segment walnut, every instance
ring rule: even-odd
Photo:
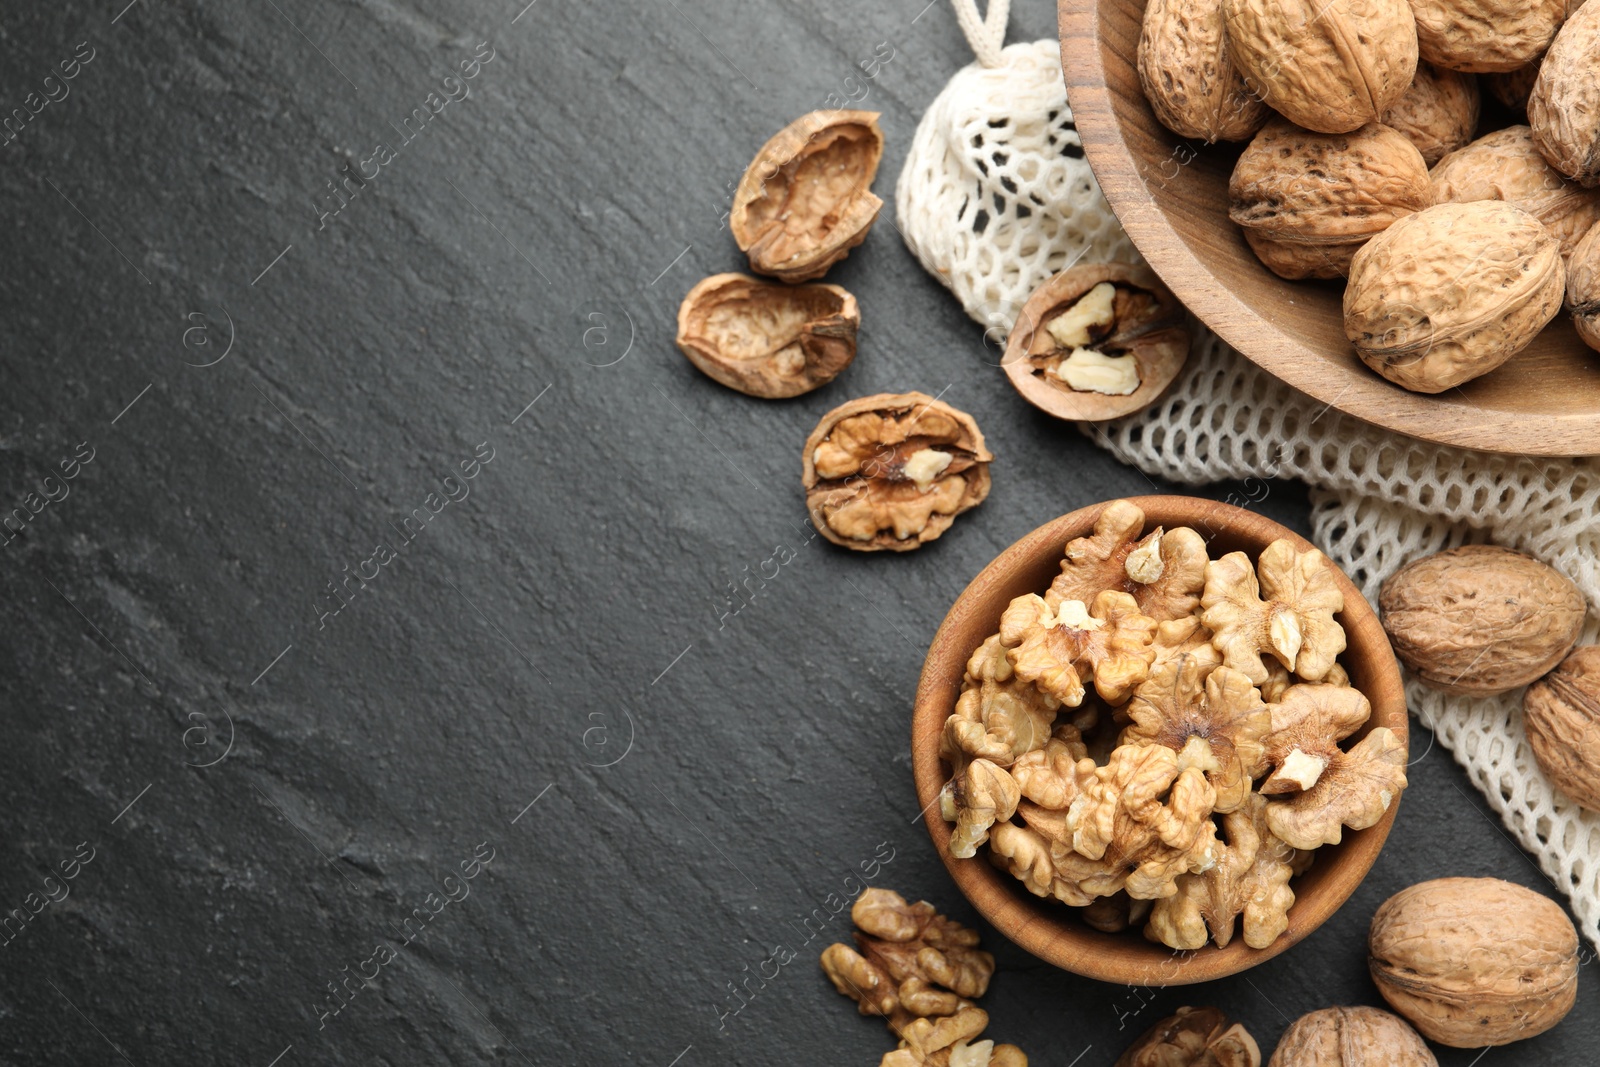
[[[1193,661],[1202,680],[1213,670],[1222,665],[1222,657],[1212,643],[1212,634],[1196,615],[1164,622],[1158,625],[1153,644],[1155,656],[1150,669],[1152,676],[1169,666],[1186,660]]]
[[[1356,689],[1325,684],[1297,684],[1287,688],[1269,709],[1270,728],[1264,740],[1264,762],[1275,770],[1260,786],[1260,793],[1270,796],[1302,792],[1315,786],[1323,773],[1341,755],[1338,743],[1351,735],[1370,719],[1371,707],[1367,698]]]
[[[1228,666],[1245,674],[1256,685],[1266,681],[1269,673],[1260,655],[1268,651],[1299,678],[1314,682],[1327,676],[1346,644],[1344,630],[1333,616],[1343,610],[1343,597],[1327,558],[1314,548],[1302,553],[1284,538],[1270,544],[1259,557],[1259,569],[1253,568],[1244,552],[1233,552],[1207,565],[1202,621],[1213,631],[1213,642]]]
[[[1060,724],[1042,748],[1026,753],[1016,760],[1009,771],[1022,796],[1034,804],[1064,812],[1078,795],[1082,777],[1093,772],[1094,761],[1090,760],[1078,729],[1068,724]]]
[[[1437,203],[1497,200],[1513,204],[1533,214],[1560,243],[1564,262],[1569,262],[1578,243],[1600,218],[1600,190],[1588,190],[1566,180],[1541,154],[1527,125],[1498,130],[1445,157],[1432,171],[1432,188]]]
[[[970,858],[975,855],[977,846],[988,840],[989,828],[999,821],[1009,820],[1014,813],[1021,796],[1017,783],[1004,769],[985,759],[976,759],[946,785],[940,796],[941,814],[946,820],[957,824],[950,841],[950,853],[957,858]]]
[[[1018,807],[1028,826],[1019,826],[1009,823],[996,825],[991,836],[991,858],[996,865],[1021,881],[1026,890],[1038,897],[1052,897],[1071,906],[1088,906],[1097,899],[1111,896],[1123,890],[1128,878],[1128,866],[1108,858],[1089,859],[1074,851],[1061,815],[1025,802]],[[1059,840],[1058,835],[1067,837],[1068,841]]]
[[[1506,1044],[1542,1033],[1564,1018],[1574,1004],[1578,981],[1578,937],[1563,908],[1548,897],[1508,882],[1490,878],[1444,878],[1413,885],[1390,898],[1375,913],[1369,933],[1369,963],[1372,976],[1385,1000],[1427,1037],[1447,1046],[1467,1048]]]
[[[1451,694],[1494,695],[1525,685],[1552,669],[1576,643],[1585,615],[1585,603],[1576,586],[1552,568],[1518,551],[1491,545],[1466,545],[1414,561],[1391,575],[1380,588],[1379,603],[1383,624],[1401,661],[1431,687]]]
[[[1240,155],[1229,182],[1229,218],[1243,229],[1248,244],[1263,263],[1284,279],[1337,278],[1349,273],[1352,256],[1364,244],[1399,219],[1432,205],[1427,164],[1415,144],[1399,131],[1374,122],[1348,133],[1314,134],[1280,118],[1268,124]]]
[[[1318,738],[1346,736],[1357,727],[1348,724],[1358,707],[1364,721],[1367,710],[1364,696],[1359,703],[1345,694],[1360,695],[1354,691],[1326,685],[1291,686],[1283,703],[1272,706],[1274,731],[1266,740],[1268,755],[1277,768],[1261,787],[1269,799],[1266,817],[1273,834],[1302,851],[1341,842],[1343,828],[1362,830],[1377,823],[1407,785],[1405,770],[1407,752],[1404,742],[1386,727],[1374,728],[1347,751]]]
[[[973,418],[923,393],[879,394],[848,402],[825,414],[805,443],[802,478],[813,523],[828,541],[853,549],[907,551],[939,537],[958,515],[982,503],[990,490],[989,462],[993,459]]]
[[[1133,723],[1122,733],[1121,744],[1160,744],[1180,753],[1197,737],[1205,742],[1210,758],[1206,775],[1216,794],[1214,810],[1222,814],[1239,808],[1250,794],[1252,779],[1263,772],[1265,751],[1262,742],[1272,725],[1272,716],[1250,679],[1240,672],[1223,666],[1208,671],[1206,661],[1196,656],[1166,663],[1137,688],[1127,710]]]
[[[1084,683],[1092,680],[1101,699],[1120,704],[1148,674],[1156,622],[1140,612],[1131,594],[1107,590],[1098,595],[1089,609],[1080,601],[1063,601],[1053,610],[1042,597],[1030,593],[1013,600],[1001,618],[1000,641],[1006,646],[1017,677],[1073,708],[1084,698]]]
[[[1074,265],[1044,281],[1030,296],[1009,336],[1002,364],[1014,388],[1034,406],[1063,419],[1100,421],[1129,414],[1154,402],[1168,388],[1187,358],[1190,340],[1185,309],[1148,267],[1117,263]]]
[[[1567,0],[1411,0],[1421,59],[1462,72],[1506,72],[1521,68],[1545,52],[1565,19]]]
[[[1578,334],[1590,347],[1600,350],[1600,223],[1597,223],[1575,249],[1571,258],[1571,271],[1568,278],[1567,299]]]
[[[1467,144],[1474,138],[1481,110],[1481,98],[1477,81],[1473,76],[1419,62],[1414,80],[1400,100],[1383,114],[1381,122],[1403,134],[1416,146],[1430,168],[1447,154]]]
[[[1595,55],[1600,43],[1600,5],[1586,4],[1577,8],[1559,31],[1544,58],[1526,107],[1536,142],[1550,163],[1566,176],[1588,187],[1600,186],[1600,78],[1596,78]]]
[[[1287,915],[1296,897],[1288,882],[1294,874],[1292,862],[1296,850],[1271,832],[1266,821],[1267,801],[1252,793],[1244,806],[1223,816],[1222,829],[1226,844],[1219,844],[1216,865],[1206,871],[1178,876],[1175,895],[1155,902],[1147,931],[1163,944],[1178,950],[1201,949],[1211,936],[1221,948],[1231,943],[1237,920],[1243,915],[1243,941],[1252,948],[1269,947],[1288,927]]]
[[[839,286],[820,284],[789,286],[765,282],[735,272],[710,276],[690,290],[679,309],[677,345],[700,371],[729,388],[760,398],[781,398],[799,395],[829,382],[854,360],[860,316],[855,298]]]
[[[1209,143],[1246,140],[1267,121],[1271,110],[1253,91],[1231,58],[1221,0],[1151,0],[1144,12],[1136,62],[1145,97],[1159,121],[1180,137]]]
[[[788,282],[804,282],[818,277],[864,240],[883,202],[869,190],[882,156],[883,140],[875,112],[835,110],[810,112],[788,125],[763,146],[744,174],[733,196],[729,224],[738,246],[749,255],[752,270]]]
[[[1086,925],[1106,933],[1118,933],[1141,924],[1146,920],[1153,906],[1153,902],[1146,900],[1135,901],[1122,891],[1113,895],[1097,898],[1082,908],[1081,915]]]
[[[1533,62],[1509,72],[1480,75],[1480,83],[1487,88],[1494,98],[1519,117],[1525,118],[1527,104],[1539,71],[1542,56]]]
[[[1353,259],[1343,304],[1346,335],[1365,364],[1390,381],[1415,392],[1438,393],[1492,371],[1529,344],[1560,309],[1565,285],[1559,243],[1533,215],[1513,205],[1491,202],[1438,205],[1401,219],[1362,248]]]
[[[1438,1067],[1437,1060],[1419,1035],[1403,1021],[1390,1013],[1366,1006],[1327,1008],[1301,1016],[1284,1034],[1267,1067]]]
[[[1060,573],[1044,596],[1051,609],[1070,599],[1090,604],[1101,591],[1116,590],[1131,594],[1144,614],[1160,622],[1185,618],[1193,614],[1198,606],[1208,560],[1204,539],[1189,527],[1143,535],[1145,519],[1142,510],[1124,499],[1108,504],[1097,518],[1092,534],[1067,543]]]
[[[997,633],[989,638],[971,655],[954,713],[946,721],[940,753],[954,766],[966,758],[983,758],[1003,767],[1011,766],[1023,754],[1043,747],[1048,739],[1060,705],[1059,700],[1016,678],[1006,650]]]
[[[1415,23],[1408,0],[1223,0],[1230,54],[1256,94],[1295,124],[1322,133],[1348,132],[1374,121],[1399,100],[1412,80],[1418,59]]]
[[[1600,646],[1583,646],[1573,651],[1558,667],[1528,687],[1523,698],[1524,722],[1527,739],[1540,768],[1561,792],[1585,808],[1600,812]]]
[[[1261,1067],[1261,1054],[1255,1040],[1240,1023],[1231,1023],[1220,1010],[1212,1007],[1196,1008],[1186,1006],[1178,1009],[1177,1013],[1155,1024],[1119,1057],[1113,1067]]]
[[[973,1005],[950,1017],[936,1020],[920,1019],[908,1026],[899,1049],[884,1056],[879,1067],[1027,1067],[1027,1057],[1014,1045],[997,1045],[991,1040],[976,1041],[972,1040],[987,1026],[988,1015]]]

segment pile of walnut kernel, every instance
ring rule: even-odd
[[[942,733],[941,756],[953,771],[940,799],[954,857],[969,858],[987,841],[992,859],[1034,894],[1081,908],[1088,924],[1112,932],[1144,922],[1146,936],[1182,951],[1230,943],[1241,915],[1245,944],[1264,949],[1284,931],[1294,898],[1290,879],[1308,869],[1315,849],[1379,821],[1406,785],[1404,743],[1385,727],[1373,728],[1352,745],[1340,746],[1366,723],[1372,709],[1337,661],[1346,637],[1335,617],[1345,604],[1327,558],[1279,539],[1254,564],[1242,551],[1210,560],[1204,539],[1191,528],[1146,531],[1143,511],[1125,500],[1106,506],[1090,535],[1068,543],[1060,574],[1045,593],[1013,599],[994,634],[971,654],[960,698]]]

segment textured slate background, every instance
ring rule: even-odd
[[[4,219],[0,512],[21,505],[74,450],[94,458],[0,555],[6,731],[0,750],[0,910],[25,906],[74,850],[93,858],[0,952],[0,1063],[875,1064],[889,1038],[825,985],[799,922],[873,857],[893,856],[874,880],[971,918],[926,843],[909,779],[906,717],[923,650],[955,594],[1003,545],[1061,511],[1152,486],[1014,398],[972,324],[916,265],[887,221],[830,278],[859,294],[865,317],[860,358],[833,386],[791,403],[757,403],[706,381],[670,345],[677,300],[700,276],[741,265],[721,220],[733,181],[768,134],[828,98],[881,41],[896,51],[870,90],[890,144],[878,190],[888,197],[920,112],[967,54],[944,4],[678,0],[643,5],[501,2],[75,0],[0,12],[0,114],[20,106],[73,51],[94,56],[0,153]],[[1443,753],[1418,731],[1413,783],[1389,848],[1362,890],[1327,928],[1291,953],[1215,988],[1138,994],[1059,973],[990,936],[1003,967],[986,1002],[995,1036],[1021,1043],[1041,1067],[1108,1063],[1136,1031],[1179,1003],[1214,1001],[1245,1020],[1268,1048],[1298,1013],[1336,1002],[1377,1002],[1365,973],[1363,931],[1375,904],[1407,883],[1442,874],[1494,874],[1552,892]],[[853,556],[807,540],[796,450],[820,413],[855,394],[921,388],[976,414],[998,456],[992,498],[933,547],[903,558]],[[1551,1035],[1515,1049],[1442,1053],[1443,1064],[1589,1063],[1600,1033],[1592,968],[1585,968],[1579,1010]],[[363,562],[477,450],[493,457],[386,566]],[[485,40],[494,57],[410,144],[396,128]],[[320,221],[329,181],[384,141],[399,151],[339,214]],[[783,544],[799,554],[735,616],[724,598]],[[781,945],[800,954],[744,1006],[729,991]],[[1304,491],[1279,484],[1260,508],[1304,530]],[[456,896],[403,948],[402,920],[444,889]],[[1047,4],[1015,11],[1013,41],[1054,33]],[[360,569],[378,574],[333,615],[327,586]],[[329,984],[380,967],[348,1003],[327,1001]]]

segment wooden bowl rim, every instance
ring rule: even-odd
[[[1140,164],[1121,135],[1101,56],[1099,9],[1104,0],[1057,0],[1061,57],[1071,112],[1088,161],[1110,206],[1136,247],[1168,287],[1204,323],[1243,356],[1286,384],[1352,417],[1410,437],[1451,446],[1513,455],[1570,457],[1600,454],[1600,412],[1544,412],[1488,409],[1471,401],[1459,389],[1435,395],[1414,394],[1361,367],[1356,373],[1331,367],[1327,358],[1247,303],[1179,236],[1139,174]]]
[[[1298,893],[1286,932],[1266,949],[1250,949],[1238,936],[1224,949],[1211,944],[1192,952],[1177,952],[1145,940],[1137,930],[1108,935],[1083,925],[1064,904],[1031,896],[1014,877],[992,866],[986,846],[972,859],[955,859],[949,852],[950,827],[936,812],[938,796],[947,774],[937,753],[943,724],[953,709],[965,663],[982,636],[994,632],[1008,597],[1002,594],[1030,572],[1059,561],[1068,541],[1089,531],[1108,501],[1063,515],[1026,534],[990,562],[958,596],[930,645],[916,694],[911,733],[912,763],[917,794],[934,847],[962,894],[1002,934],[1037,957],[1073,973],[1108,982],[1132,985],[1181,985],[1213,980],[1247,970],[1288,950],[1322,925],[1351,895],[1377,859],[1401,804],[1398,798],[1377,824],[1363,831],[1346,831],[1341,845],[1321,848],[1314,869],[1292,883]],[[1378,616],[1349,578],[1333,566],[1347,604],[1340,617],[1350,643],[1342,658],[1373,705],[1372,716],[1362,732],[1377,726],[1388,726],[1409,749],[1408,718],[1400,670]],[[1227,504],[1186,496],[1165,495],[1126,498],[1146,512],[1146,528],[1186,526],[1213,532],[1207,540],[1252,547],[1252,559],[1273,540],[1285,537],[1303,551],[1315,546],[1267,517]]]

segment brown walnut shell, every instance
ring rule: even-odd
[[[1349,133],[1318,135],[1279,118],[1262,130],[1240,156],[1229,182],[1229,218],[1243,229],[1247,242],[1266,266],[1284,279],[1333,278],[1348,274],[1355,251],[1399,219],[1432,205],[1432,193],[1425,161],[1415,145],[1400,132],[1375,122]]]
[[[1523,702],[1525,734],[1534,755],[1543,772],[1561,792],[1587,810],[1600,811],[1600,646],[1578,647],[1550,673],[1527,688]]]
[[[1600,219],[1600,189],[1590,190],[1569,181],[1549,164],[1537,148],[1529,126],[1519,125],[1496,131],[1445,157],[1432,171],[1433,194],[1437,203],[1501,200],[1529,211],[1560,241],[1564,262],[1568,262],[1579,241]]]
[[[983,502],[990,489],[989,463],[993,458],[973,417],[921,392],[870,395],[844,404],[825,414],[804,444],[803,483],[813,525],[828,541],[851,549],[865,551],[909,551],[939,537],[959,515]]]
[[[1119,1057],[1113,1067],[1260,1067],[1261,1059],[1258,1044],[1241,1023],[1231,1023],[1222,1011],[1214,1007],[1180,1007],[1175,1014],[1154,1024]]]
[[[1600,222],[1581,241],[1573,252],[1567,290],[1567,301],[1580,337],[1591,347],[1600,350]]]
[[[1519,116],[1525,118],[1528,101],[1539,72],[1541,57],[1532,63],[1508,72],[1480,75],[1480,84],[1499,102]]]
[[[1537,144],[1551,164],[1565,175],[1588,187],[1600,186],[1600,4],[1586,3],[1574,12],[1556,36],[1544,58],[1527,105],[1528,118]]]
[[[1458,1049],[1502,1045],[1543,1033],[1564,1018],[1574,1004],[1578,980],[1578,936],[1562,906],[1537,892],[1498,879],[1456,877],[1423,882],[1397,893],[1377,909],[1369,931],[1369,968],[1382,996],[1427,1038]]]
[[[1209,142],[1247,140],[1270,118],[1269,106],[1253,93],[1230,56],[1221,0],[1151,0],[1145,10],[1137,53],[1138,74],[1147,100],[1161,124],[1181,137]]]
[[[752,270],[790,282],[814,280],[864,240],[883,203],[870,189],[881,159],[884,143],[875,111],[813,111],[792,122],[764,145],[746,171],[734,193],[729,226],[740,249],[748,253]]]
[[[1079,264],[1051,277],[1030,295],[1008,337],[1002,363],[1013,386],[1030,404],[1056,417],[1081,421],[1104,421],[1137,412],[1159,400],[1187,361],[1191,341],[1187,316],[1181,304],[1148,267],[1119,263]],[[1053,372],[1070,354],[1058,344],[1047,327],[1102,282],[1112,284],[1116,291],[1111,322],[1095,329],[1091,348],[1107,356],[1132,359],[1138,371],[1138,388],[1125,396],[1075,390]]]
[[[1223,0],[1230,53],[1254,91],[1273,108],[1299,126],[1322,133],[1349,132],[1376,120],[1402,97],[1413,78],[1418,58],[1415,21],[1408,0]]]
[[[1567,0],[1411,0],[1421,57],[1440,66],[1464,72],[1507,72],[1529,64],[1546,50],[1565,19]]]
[[[1346,335],[1365,364],[1390,381],[1415,392],[1438,393],[1494,370],[1528,345],[1561,308],[1565,283],[1559,243],[1531,213],[1513,205],[1495,202],[1437,205],[1402,219],[1363,246],[1354,257],[1343,302]]]
[[[854,360],[860,315],[854,295],[837,286],[824,284],[780,285],[733,273],[723,273],[704,279],[689,292],[679,309],[677,343],[684,354],[700,371],[729,388],[761,398],[786,398],[806,393],[830,381]]]
[[[1419,63],[1414,80],[1399,101],[1385,112],[1381,121],[1408,137],[1419,150],[1428,165],[1432,166],[1447,154],[1470,143],[1480,118],[1481,98],[1477,80],[1471,75],[1438,67],[1428,63]]]
[[[1586,603],[1575,585],[1557,571],[1530,556],[1495,545],[1465,545],[1416,560],[1392,574],[1380,588],[1379,605],[1383,623],[1399,659],[1432,688],[1449,693],[1492,695],[1508,691],[1538,679],[1563,659],[1575,643],[1584,620]]]
[[[1327,1008],[1312,1012],[1295,1021],[1284,1034],[1267,1067],[1438,1067],[1437,1060],[1422,1038],[1405,1021],[1385,1011],[1365,1006]]]

